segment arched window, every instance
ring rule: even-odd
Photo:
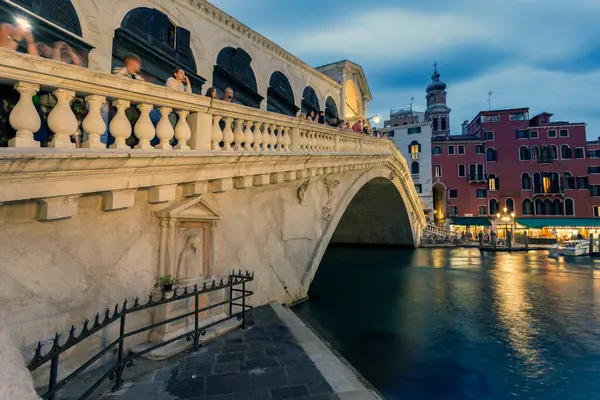
[[[529,148],[526,146],[521,146],[519,149],[519,157],[521,161],[526,161],[531,159],[531,156]]]
[[[57,25],[66,30],[78,36],[82,35],[81,27],[75,10],[70,0],[13,0],[14,3],[38,15],[42,18]],[[37,34],[39,32],[32,31]]]
[[[206,80],[197,74],[197,70],[191,46],[190,31],[175,24],[166,14],[156,9],[144,7],[139,7],[128,12],[123,19],[120,27],[115,31],[112,50],[113,60],[113,68],[123,65],[122,60],[124,56],[130,53],[136,54],[143,60],[141,74],[145,80],[163,86],[175,68],[183,68],[190,81],[193,92],[200,93],[203,85]]]
[[[571,173],[569,172],[565,172],[563,176],[563,188],[566,190],[571,190],[575,189],[575,180]]]
[[[509,213],[511,213],[515,211],[514,203],[514,199],[510,198],[507,198],[505,202],[505,206],[507,209]]]
[[[267,111],[273,112],[290,116],[296,116],[299,109],[295,104],[293,91],[288,79],[282,72],[276,71],[270,76],[269,87],[267,93]]]
[[[535,215],[544,215],[543,210],[543,204],[541,199],[536,199],[535,202]]]
[[[563,203],[561,200],[557,199],[555,199],[553,203],[552,211],[552,215],[562,215],[564,214]]]
[[[419,174],[419,169],[420,171],[419,164],[419,163],[415,161],[416,162],[412,162],[411,167],[411,174]]]
[[[572,150],[568,145],[564,144],[562,145],[561,146],[561,158],[564,159],[571,159],[572,157]]]
[[[543,201],[543,209],[542,214],[545,215],[552,215],[552,210],[553,206],[552,201],[553,200],[547,199]]]
[[[567,198],[565,201],[565,214],[568,216],[574,216],[575,214],[575,209],[574,200],[570,198]]]
[[[303,96],[301,106],[301,112],[308,115],[311,111],[317,114],[320,112],[320,107],[317,94],[313,88],[308,85],[303,91]]]
[[[522,189],[525,190],[531,190],[531,178],[529,174],[527,173],[523,173],[521,178],[522,182]]]
[[[421,152],[421,146],[419,142],[417,141],[412,141],[410,145],[409,146],[409,153],[410,153],[412,158],[415,158],[411,155],[418,154]]]
[[[490,199],[489,204],[489,211],[490,215],[493,215],[498,213],[499,211],[499,203],[497,199]]]
[[[533,205],[532,201],[529,199],[524,199],[522,205],[523,209],[522,211],[523,215],[532,215],[534,214]]]
[[[437,118],[433,118],[433,131],[437,131],[438,129],[438,120]]]
[[[551,159],[553,160],[557,160],[558,158],[558,149],[556,145],[551,145],[550,149],[549,150],[550,154],[549,154]]]
[[[489,174],[488,177],[488,190],[493,191],[499,190],[499,178],[494,174]]]
[[[533,176],[534,186],[534,192],[537,193],[543,193],[542,188],[542,182],[541,175],[539,172],[535,172]]]
[[[493,148],[489,148],[486,150],[487,160],[488,162],[492,162],[497,161],[497,153],[495,149]]]
[[[325,116],[327,121],[331,123],[334,120],[339,120],[338,111],[336,103],[333,97],[329,96],[326,100]]]
[[[546,162],[550,160],[550,156],[548,146],[544,145],[542,145],[540,149],[540,158],[542,161],[546,161]]]
[[[540,158],[540,150],[538,146],[532,146],[531,149],[531,160],[539,160]]]
[[[252,58],[247,52],[240,48],[226,47],[219,52],[213,74],[213,85],[219,93],[219,96],[223,96],[226,88],[231,88],[234,93],[234,101],[253,108],[259,108],[263,98],[257,91],[257,84],[255,75],[251,66]]]
[[[442,117],[441,120],[441,130],[445,131],[446,129],[447,131],[447,119],[444,117]]]

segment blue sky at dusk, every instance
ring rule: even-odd
[[[528,106],[532,115],[544,111],[555,113],[554,119],[588,123],[588,138],[595,139],[600,133],[600,0],[305,0],[301,2],[285,0],[212,0],[214,4],[309,64],[316,66],[348,58],[363,66],[375,100],[370,105],[370,115],[377,113],[386,118],[391,107],[407,105],[413,95],[415,99],[414,110],[425,110],[425,87],[430,82],[433,62],[437,60],[442,80],[448,84],[448,104],[452,109],[451,120],[453,133],[459,133],[461,121],[472,119],[478,111],[487,109],[488,91],[493,91],[492,108],[510,108]]]

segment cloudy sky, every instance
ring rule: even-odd
[[[448,85],[448,103],[452,109],[451,120],[454,133],[459,133],[462,121],[471,119],[481,110],[487,109],[488,91],[493,91],[492,108],[530,107],[532,113],[547,111],[555,114],[554,119],[588,123],[588,138],[595,139],[600,133],[600,0],[306,0],[299,2],[284,0],[211,0],[214,4],[311,65],[316,66],[347,58],[363,66],[375,100],[370,105],[370,113],[387,116],[391,107],[407,105],[413,95],[415,99],[414,110],[425,110],[424,90],[431,78],[433,61],[437,61],[442,78]]]

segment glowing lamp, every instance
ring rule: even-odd
[[[26,30],[30,30],[31,28],[31,24],[26,19],[21,17],[17,17],[15,20],[16,24],[17,24]]]

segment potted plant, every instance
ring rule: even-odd
[[[160,276],[158,283],[158,285],[163,292],[173,291],[174,278],[170,275]]]

